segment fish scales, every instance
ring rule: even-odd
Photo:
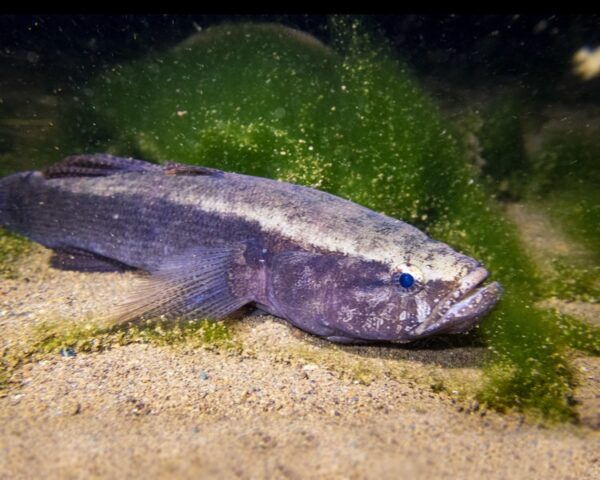
[[[125,209],[130,204],[134,210],[141,208],[144,214],[143,220],[160,229],[154,216],[178,218],[177,214],[213,214],[219,218],[232,218],[245,224],[256,222],[264,234],[284,237],[304,248],[312,248],[346,254],[356,254],[368,259],[389,261],[393,266],[428,238],[423,233],[406,223],[376,214],[370,210],[334,196],[308,188],[267,179],[227,173],[220,176],[168,177],[159,173],[130,173],[106,178],[84,178],[76,183],[69,179],[55,180],[53,195],[74,195],[79,196],[81,205],[87,195],[90,204],[88,208],[95,216],[102,208]],[[210,227],[212,235],[219,235],[224,229]]]

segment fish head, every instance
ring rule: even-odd
[[[418,254],[393,264],[345,255],[295,252],[281,256],[274,262],[271,274],[270,295],[278,313],[301,328],[336,341],[351,343],[382,341],[404,343],[437,334],[454,334],[467,332],[496,304],[503,291],[497,281],[481,287],[489,273],[478,261],[453,250],[443,243],[431,241],[430,252],[421,248]]]

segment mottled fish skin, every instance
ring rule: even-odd
[[[429,237],[405,222],[381,215],[357,204],[314,189],[268,179],[175,164],[163,166],[105,155],[75,156],[43,172],[24,172],[0,179],[0,224],[53,249],[77,249],[152,273],[157,281],[147,292],[160,292],[160,282],[168,282],[172,296],[182,296],[175,309],[173,300],[145,309],[145,313],[190,314],[199,312],[222,316],[247,303],[255,304],[305,330],[337,342],[385,341],[405,342],[436,333],[463,333],[496,304],[502,289],[496,282],[475,290],[488,274],[478,262]],[[395,281],[400,273],[409,273],[417,282],[405,289]],[[197,286],[190,278],[206,278],[205,286]],[[144,312],[144,302],[137,301],[138,311]],[[224,259],[209,266],[211,257]],[[193,277],[187,263],[198,269]],[[213,306],[203,308],[210,297]]]

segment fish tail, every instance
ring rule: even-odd
[[[4,226],[8,221],[8,206],[9,190],[8,183],[4,177],[0,181],[0,226]]]
[[[24,172],[13,174],[0,178],[0,226],[10,228],[15,219],[13,218],[15,215],[15,203],[18,203],[18,199],[26,195],[28,184],[32,176],[36,172]]]

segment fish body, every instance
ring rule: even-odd
[[[159,165],[107,155],[83,155],[68,158],[45,171],[19,173],[0,179],[0,224],[56,251],[54,265],[64,268],[111,270],[119,267],[139,269],[150,274],[136,296],[118,313],[121,321],[155,315],[222,317],[249,303],[256,305],[306,331],[334,341],[348,343],[379,341],[406,342],[437,333],[461,333],[467,331],[496,304],[502,289],[496,281],[480,288],[488,273],[479,262],[431,238],[405,222],[382,215],[347,200],[311,188],[262,178],[179,164]]]

